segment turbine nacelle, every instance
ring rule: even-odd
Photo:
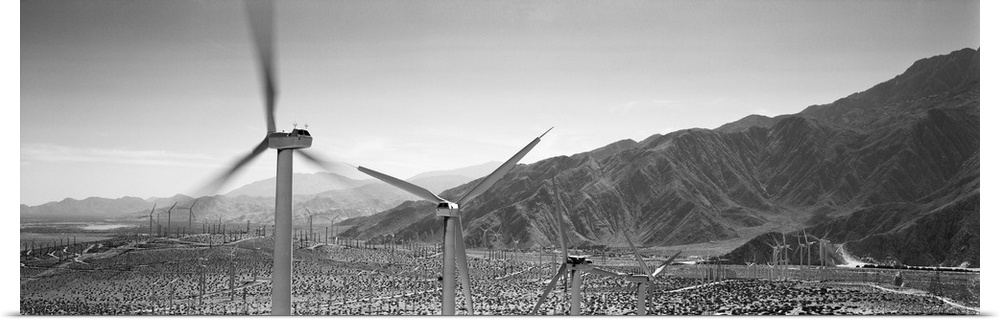
[[[451,202],[443,201],[437,204],[436,211],[436,215],[439,217],[457,217],[459,214],[459,205]]]
[[[635,283],[647,283],[651,281],[651,279],[648,275],[642,274],[638,274],[640,275],[631,275],[626,277],[626,281],[628,282]]]
[[[583,267],[587,265],[587,264],[591,264],[594,262],[584,256],[575,256],[571,255],[567,257],[566,265],[571,265],[574,267]]]
[[[308,131],[304,129],[294,129],[290,132],[273,132],[267,134],[268,148],[281,150],[288,149],[300,149],[309,148],[313,140]]]

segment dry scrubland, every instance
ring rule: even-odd
[[[271,238],[246,234],[229,237],[213,234],[210,248],[208,234],[172,239],[118,238],[102,242],[70,246],[66,253],[53,249],[22,256],[20,301],[21,315],[189,315],[270,314]],[[896,270],[796,267],[781,272],[761,266],[719,266],[697,265],[671,265],[667,277],[658,279],[650,298],[648,314],[671,315],[734,314],[738,315],[851,314],[978,314],[979,274],[904,271],[904,288],[892,286]],[[383,247],[363,248],[312,244],[316,247],[296,248],[293,287],[293,313],[299,315],[431,315],[439,313],[440,293],[437,279],[441,264],[432,245],[398,245],[393,249]],[[519,253],[518,261],[491,259],[488,252],[471,250],[469,254],[476,314],[501,315],[527,315],[547,281],[556,269],[549,254],[544,255],[539,268],[538,253]],[[635,286],[618,279],[586,274],[583,283],[583,315],[626,315],[635,313]],[[566,314],[569,308],[566,295],[558,286],[539,311],[544,314]],[[634,261],[594,256],[594,264],[626,273],[637,270]],[[463,295],[458,291],[458,303],[464,303]],[[198,285],[204,275],[204,290]],[[457,314],[467,314],[463,307]]]

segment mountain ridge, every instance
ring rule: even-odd
[[[978,188],[968,188],[978,182],[979,111],[978,92],[978,50],[965,49],[920,60],[895,78],[828,104],[808,106],[800,113],[775,117],[750,116],[712,130],[692,129],[652,135],[642,141],[617,148],[605,147],[567,157],[556,157],[516,167],[488,191],[462,209],[466,231],[488,229],[502,233],[509,248],[516,239],[521,246],[551,246],[556,232],[553,179],[567,210],[563,214],[570,243],[579,247],[607,245],[622,234],[631,234],[638,245],[681,245],[733,239],[751,241],[767,232],[792,232],[805,228],[812,233],[839,221],[843,231],[863,231],[859,217],[884,223],[886,229],[851,237],[831,236],[834,242],[878,260],[903,259],[912,263],[925,263],[928,257],[945,264],[978,263],[978,251],[949,254],[937,249],[924,249],[936,253],[920,257],[907,255],[913,250],[871,251],[879,241],[907,242],[917,236],[903,231],[922,231],[952,213],[966,220],[948,236],[961,236],[963,249],[978,249],[967,244],[978,239],[977,209],[969,206],[978,196]],[[440,228],[430,211],[395,235],[433,236]],[[494,243],[475,233],[466,233],[466,243],[483,246]],[[377,239],[378,231],[357,230],[355,236]],[[874,209],[896,209],[885,218]],[[957,205],[943,212],[931,204]],[[417,204],[389,211],[413,212]],[[731,260],[749,260],[740,254],[729,253]],[[394,216],[390,213],[371,217],[373,221]],[[967,171],[974,179],[955,180]],[[443,192],[454,194],[468,185]],[[958,190],[976,191],[965,194],[949,193]]]
[[[620,242],[621,235],[628,233],[639,246],[675,246],[727,240],[745,243],[722,256],[734,262],[769,259],[769,248],[759,247],[771,236],[805,231],[816,236],[825,236],[849,253],[877,262],[895,261],[912,265],[979,266],[979,50],[964,49],[919,60],[894,78],[826,104],[808,106],[799,113],[772,117],[750,115],[714,129],[687,129],[664,134],[654,134],[641,141],[621,140],[590,151],[515,166],[491,189],[462,207],[466,243],[471,246],[529,247],[553,246],[559,222],[567,222],[567,240],[576,247],[602,247]],[[343,235],[359,238],[385,238],[386,234],[431,242],[440,237],[440,224],[429,202],[405,202],[415,198],[385,185],[371,184],[308,196],[296,195],[296,204],[315,206],[318,211],[351,207],[350,230]],[[245,217],[268,221],[266,199],[243,198],[243,205],[221,196],[216,201]],[[454,199],[473,187],[482,177],[440,192],[441,197]],[[499,240],[484,235],[485,229],[502,235]],[[557,213],[555,193],[563,203]]]

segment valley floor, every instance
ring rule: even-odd
[[[77,250],[78,256],[45,251],[22,257],[20,311],[23,315],[257,315],[270,313],[271,238],[244,236],[227,239],[215,236],[200,235],[172,239],[152,239],[102,243]],[[673,265],[658,280],[648,299],[648,315],[790,315],[808,314],[837,315],[979,314],[979,273],[903,272],[904,286],[893,286],[896,270],[802,267],[794,266],[783,269],[754,266]],[[434,315],[440,313],[440,260],[433,246],[422,245],[362,248],[335,243],[296,248],[293,284],[293,315]],[[496,254],[483,250],[469,250],[469,261],[476,315],[527,315],[557,267],[549,256],[536,253],[518,254],[517,258],[495,259]],[[619,279],[583,274],[582,315],[635,315],[636,286]],[[568,314],[568,297],[561,284],[548,297],[539,314]],[[624,273],[637,270],[635,262],[621,258],[605,259],[595,255],[593,264]],[[465,303],[460,290],[456,303]],[[467,314],[463,306],[457,314]]]

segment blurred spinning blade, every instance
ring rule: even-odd
[[[296,149],[295,152],[309,162],[326,171],[331,173],[338,174],[349,171],[353,171],[356,167],[341,161],[330,161],[330,159],[316,152],[302,149]]]
[[[233,175],[236,172],[262,153],[268,148],[268,139],[265,137],[251,152],[236,162],[223,173],[215,179],[210,181],[201,189],[194,196],[210,196],[215,194]]]
[[[273,2],[268,0],[247,0],[246,3],[250,26],[256,51],[259,69],[261,74],[262,92],[264,96],[267,127],[267,133],[272,133],[276,131],[274,115],[277,92],[274,74],[274,52],[273,48],[274,40],[274,11]]]

